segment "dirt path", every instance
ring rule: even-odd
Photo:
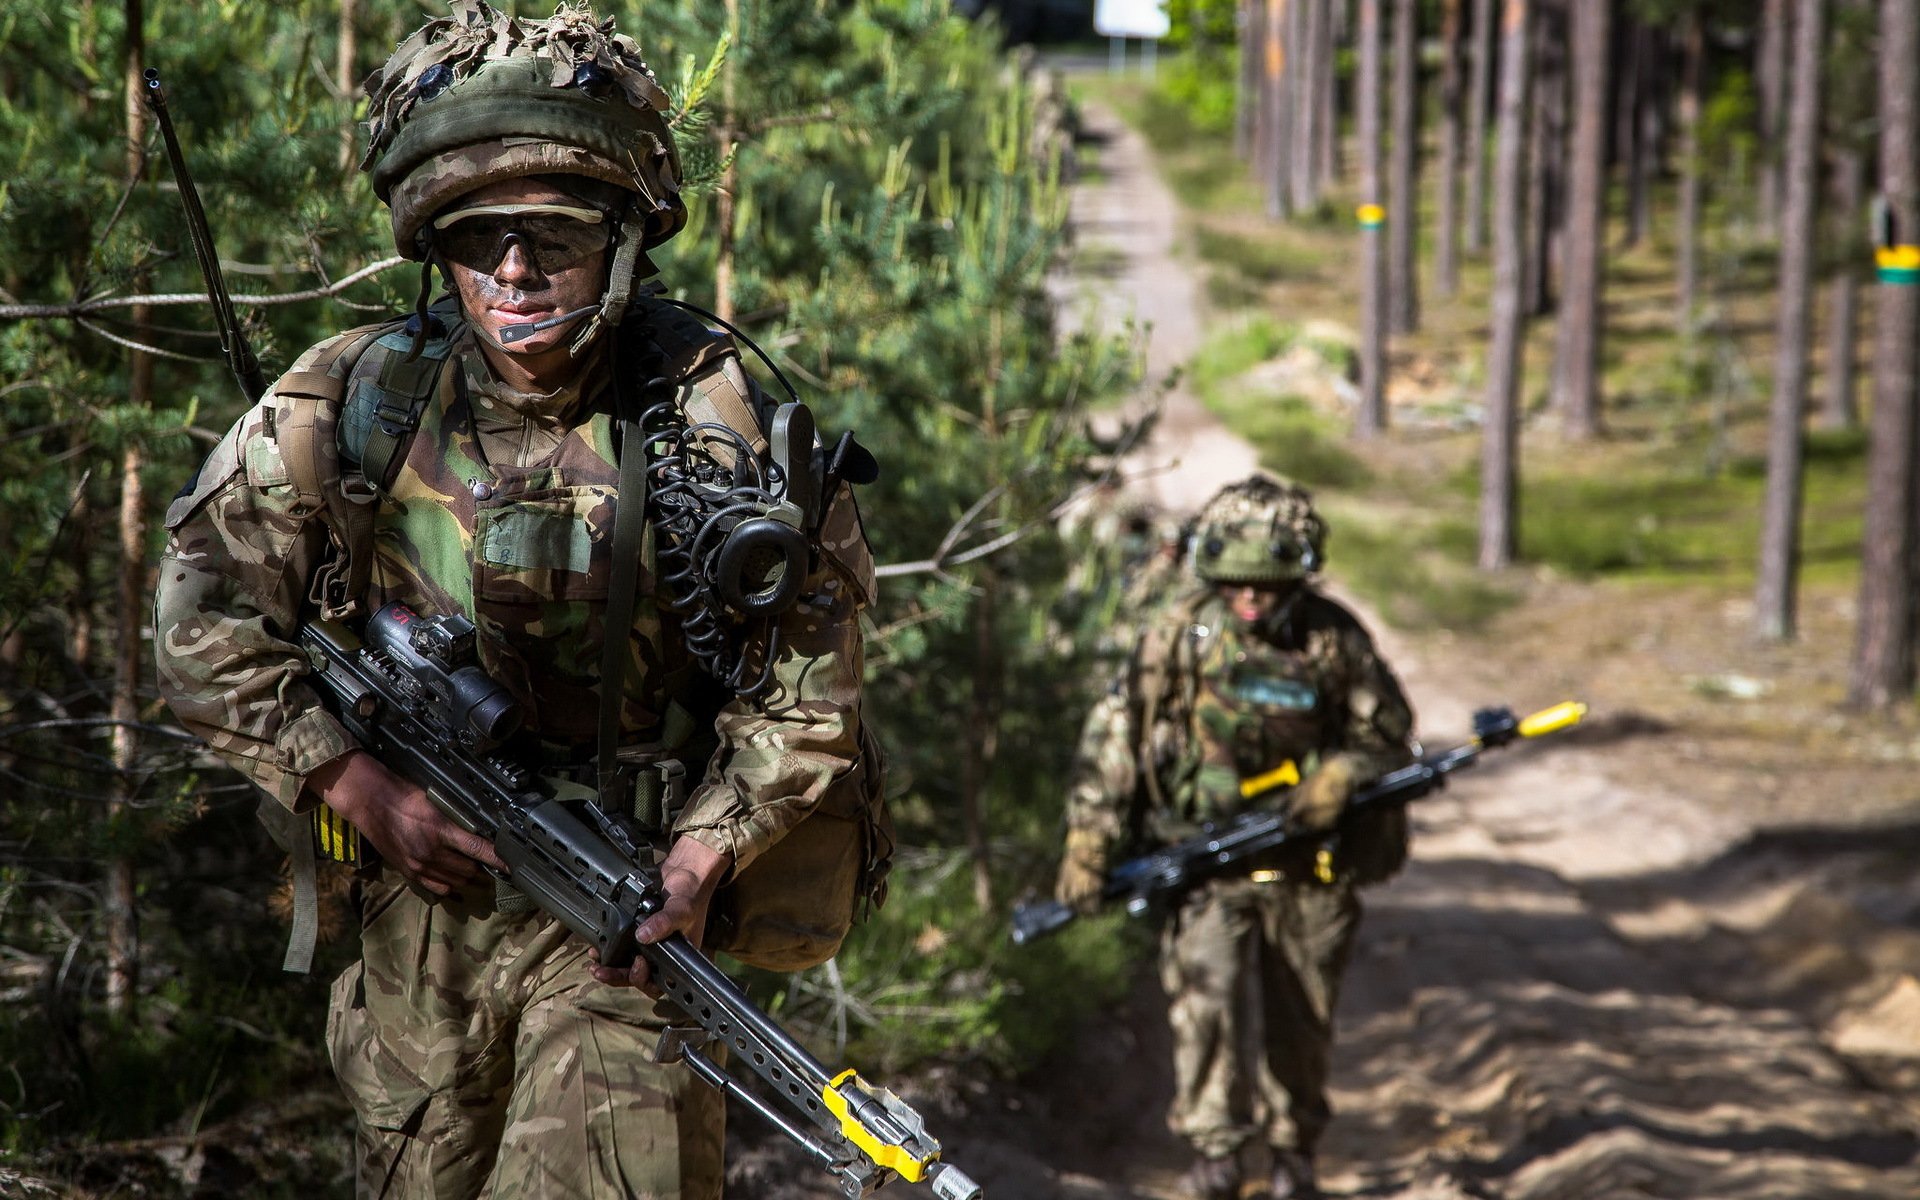
[[[1741,805],[1706,802],[1723,791],[1688,773],[1663,788],[1660,759],[1683,748],[1632,711],[1599,712],[1588,728],[1551,753],[1512,752],[1419,809],[1414,865],[1375,894],[1342,1004],[1333,1131],[1323,1149],[1330,1192],[1353,1196],[1575,1198],[1911,1197],[1920,1194],[1916,1055],[1920,1057],[1920,897],[1909,881],[1920,832],[1914,821],[1829,826],[1811,787],[1796,821],[1770,833]],[[1194,268],[1178,255],[1180,213],[1139,138],[1103,109],[1086,112],[1088,133],[1100,143],[1099,172],[1074,198],[1082,256],[1101,269],[1067,294],[1083,318],[1113,327],[1130,317],[1150,323],[1149,378],[1161,379],[1199,349],[1205,322]],[[1185,1154],[1157,1123],[1166,1098],[1164,1021],[1149,985],[1090,1043],[1081,1084],[1032,1117],[1074,1124],[1042,1186],[1032,1172],[1003,1196],[1168,1196]],[[1488,660],[1484,648],[1411,641],[1369,615],[1436,745],[1461,738],[1477,701],[1553,702],[1522,662]],[[1178,513],[1253,467],[1256,454],[1175,386],[1158,430],[1129,463],[1133,486]]]

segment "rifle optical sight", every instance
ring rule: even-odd
[[[421,710],[420,716],[466,747],[481,753],[499,746],[519,730],[523,715],[516,699],[477,664],[475,628],[465,617],[450,613],[424,619],[404,604],[394,602],[381,607],[367,623],[366,640],[370,646],[389,657],[401,670],[403,686],[410,685]]]

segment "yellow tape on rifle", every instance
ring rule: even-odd
[[[1517,727],[1520,736],[1530,738],[1560,731],[1578,724],[1589,711],[1586,704],[1575,701],[1568,701],[1533,714],[1523,719]]]
[[[901,1146],[883,1142],[852,1114],[850,1103],[840,1090],[844,1085],[866,1086],[854,1069],[847,1069],[822,1090],[822,1099],[828,1108],[841,1122],[841,1132],[876,1164],[899,1175],[906,1183],[918,1182],[923,1178],[932,1159],[919,1159]]]
[[[1277,768],[1257,776],[1244,779],[1240,782],[1239,789],[1243,798],[1250,799],[1277,786],[1293,786],[1299,784],[1301,777],[1295,763],[1289,760]]]

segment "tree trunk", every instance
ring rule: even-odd
[[[1647,24],[1641,24],[1639,34],[1642,42],[1636,99],[1637,109],[1629,213],[1629,233],[1632,244],[1649,237],[1653,216],[1653,191],[1660,168],[1664,130],[1665,82],[1671,64],[1669,43],[1660,31]]]
[[[1478,254],[1486,245],[1486,192],[1488,169],[1486,142],[1492,116],[1495,0],[1473,0],[1471,69],[1466,127],[1467,137],[1467,169],[1465,202],[1464,249],[1469,254]]]
[[[1434,272],[1434,291],[1440,298],[1451,298],[1458,290],[1459,213],[1457,209],[1462,131],[1462,109],[1461,10],[1462,0],[1443,0],[1441,47],[1442,56],[1439,151]]]
[[[75,587],[68,614],[68,652],[74,671],[83,676],[89,675],[93,664],[94,648],[96,589],[94,577],[94,554],[97,523],[94,519],[93,504],[87,488],[81,488],[78,494],[70,521],[74,536],[70,551],[76,576]]]
[[[1419,324],[1415,252],[1419,205],[1418,184],[1419,120],[1417,53],[1418,31],[1418,0],[1396,0],[1393,43],[1394,71],[1392,106],[1393,133],[1390,196],[1391,212],[1388,224],[1390,246],[1389,323],[1391,333],[1401,335],[1413,333]]]
[[[1797,0],[1782,231],[1774,387],[1770,420],[1767,485],[1755,602],[1755,634],[1765,640],[1789,640],[1795,632],[1795,592],[1799,555],[1805,403],[1808,371],[1824,41],[1824,0]]]
[[[1381,107],[1382,0],[1359,0],[1359,48],[1356,86],[1362,203],[1377,215],[1362,222],[1361,397],[1355,432],[1364,439],[1383,433],[1388,421],[1385,397],[1388,286],[1387,267],[1378,212],[1381,199],[1382,148]]]
[[[1783,186],[1780,150],[1784,124],[1788,80],[1786,74],[1789,39],[1789,0],[1764,0],[1756,46],[1755,72],[1760,130],[1759,224],[1763,232],[1770,235],[1777,229]]]
[[[1264,0],[1239,0],[1237,12],[1239,63],[1236,92],[1234,155],[1241,161],[1249,161],[1253,151],[1260,92],[1260,68],[1263,42],[1262,19]]]
[[[111,806],[118,817],[137,799],[133,784],[138,746],[131,723],[138,719],[143,640],[140,635],[147,610],[147,567],[145,499],[140,475],[145,455],[136,442],[123,451],[119,517],[119,571],[116,593],[116,649],[110,715],[116,721],[111,746],[116,775]],[[107,862],[103,914],[107,966],[106,1003],[109,1013],[122,1017],[131,1014],[137,992],[140,955],[137,918],[135,865],[131,857],[121,853]],[[144,99],[144,0],[125,0],[125,119],[127,135],[127,178],[133,181],[142,173],[148,117]],[[130,352],[128,404],[137,409],[150,406],[153,392],[153,357],[138,350]],[[151,309],[141,304],[130,311],[134,342],[151,344]],[[137,277],[135,286],[144,292],[146,283]]]
[[[1687,18],[1682,86],[1679,102],[1681,153],[1676,246],[1677,303],[1676,322],[1678,333],[1686,337],[1693,331],[1698,285],[1699,234],[1701,215],[1700,124],[1704,107],[1705,85],[1705,40],[1704,17],[1697,7]]]
[[[336,65],[336,81],[348,114],[354,111],[359,81],[356,70],[358,51],[358,18],[361,0],[340,0]],[[356,124],[350,119],[342,123],[340,134],[339,167],[344,176],[352,176],[358,160],[355,150]]]
[[[1339,80],[1337,66],[1337,49],[1345,34],[1347,8],[1345,0],[1313,0],[1322,17],[1319,22],[1320,42],[1317,57],[1317,90],[1321,99],[1316,107],[1315,134],[1319,199],[1324,199],[1340,172],[1339,135]]]
[[[1854,704],[1881,710],[1911,700],[1914,684],[1916,388],[1920,373],[1920,287],[1884,278],[1877,286],[1870,437],[1859,620],[1848,695]],[[1920,243],[1920,8],[1910,0],[1881,0],[1878,61],[1880,192],[1891,216],[1894,243]]]
[[[1647,60],[1647,44],[1642,23],[1629,17],[1621,41],[1624,56],[1620,77],[1612,93],[1615,103],[1615,158],[1625,168],[1628,218],[1621,242],[1623,249],[1638,244],[1643,231],[1634,218],[1635,207],[1644,202],[1644,180],[1640,175],[1640,116],[1642,99],[1653,64]],[[1610,1],[1600,6],[1612,9]],[[1589,7],[1576,4],[1576,8]]]
[[[1490,571],[1506,567],[1514,560],[1517,544],[1517,492],[1519,415],[1524,317],[1522,310],[1523,240],[1524,111],[1527,103],[1530,6],[1527,0],[1502,0],[1502,55],[1495,179],[1497,215],[1494,225],[1494,285],[1481,475],[1479,566]]]
[[[714,127],[713,135],[718,152],[726,163],[715,196],[716,251],[714,313],[729,322],[735,317],[734,284],[736,261],[739,175],[735,151],[739,131],[736,125],[736,62],[740,47],[740,0],[725,0],[725,12],[730,38],[721,78],[721,118]]]
[[[1289,0],[1267,0],[1265,71],[1263,81],[1264,111],[1263,183],[1265,190],[1266,215],[1271,219],[1280,219],[1288,215],[1288,173],[1292,164],[1290,145],[1291,115],[1289,88],[1288,36],[1290,32],[1288,13]]]
[[[1573,124],[1563,286],[1557,342],[1554,396],[1567,436],[1577,439],[1592,437],[1600,431],[1599,361],[1604,315],[1603,240],[1606,200],[1605,121],[1612,3],[1585,2],[1572,5]]]
[[[1290,173],[1292,210],[1297,213],[1311,212],[1320,200],[1314,134],[1318,116],[1318,56],[1320,37],[1318,23],[1325,5],[1318,0],[1295,0],[1289,13],[1294,32],[1293,69],[1289,72],[1293,119],[1290,140],[1292,162]]]
[[[1858,423],[1856,352],[1858,337],[1859,279],[1858,259],[1861,242],[1857,232],[1863,215],[1866,167],[1865,155],[1855,146],[1842,146],[1834,154],[1836,244],[1843,249],[1831,285],[1825,401],[1822,411],[1822,425],[1829,429],[1853,429]]]
[[[1523,281],[1523,301],[1528,317],[1548,316],[1554,309],[1554,270],[1560,259],[1555,247],[1562,221],[1567,131],[1567,41],[1565,5],[1557,0],[1538,2],[1532,16],[1533,77],[1528,126],[1526,226]]]
[[[990,840],[986,832],[985,793],[997,753],[999,706],[998,702],[996,581],[990,574],[983,579],[973,608],[974,660],[969,666],[971,693],[969,723],[971,750],[962,765],[962,804],[963,822],[971,859],[975,902],[981,914],[995,912]]]

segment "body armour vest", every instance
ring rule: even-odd
[[[521,701],[528,729],[550,743],[590,748],[598,719],[600,658],[611,572],[613,520],[620,500],[612,421],[590,403],[605,386],[604,370],[588,369],[588,379],[570,403],[581,407],[553,445],[516,463],[484,447],[475,411],[492,384],[478,352],[468,343],[451,358],[392,479],[373,529],[372,605],[400,600],[426,615],[460,613],[475,623],[481,666]],[[621,727],[630,732],[657,727],[672,679],[684,677],[685,664],[669,663],[650,563],[642,563]]]
[[[1194,752],[1205,762],[1230,765],[1237,778],[1257,777],[1291,760],[1303,774],[1312,770],[1337,736],[1344,705],[1337,641],[1329,631],[1314,631],[1299,646],[1271,640],[1231,616],[1224,603],[1216,601],[1201,606],[1190,634],[1196,683],[1193,719]],[[1235,815],[1235,811],[1198,811],[1205,804],[1198,795],[1180,798],[1193,819],[1216,820]]]

